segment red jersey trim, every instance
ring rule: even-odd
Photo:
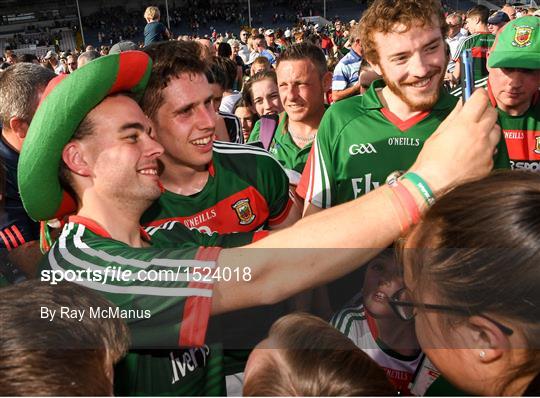
[[[311,171],[313,167],[312,163],[314,157],[313,153],[314,151],[315,145],[313,145],[309,153],[308,158],[298,185],[297,186],[296,192],[302,199],[306,200],[308,192],[309,183]],[[310,192],[310,199],[313,192]]]
[[[9,241],[5,235],[1,230],[0,232],[0,237],[4,243],[8,251],[11,251],[12,249],[11,245]]]
[[[381,108],[381,113],[393,124],[401,131],[403,132],[407,130],[415,125],[424,119],[430,114],[426,111],[418,114],[406,120],[402,120],[387,108]]]
[[[371,333],[375,341],[376,340],[377,340],[379,335],[378,332],[378,330],[375,319],[371,316],[367,310],[366,309],[365,315],[366,313],[366,319]]]
[[[293,201],[289,198],[285,207],[281,214],[280,214],[273,218],[269,218],[268,223],[269,226],[275,226],[280,224],[286,219],[289,214],[293,204]]]
[[[12,225],[11,228],[10,228],[17,237],[21,245],[26,243],[25,239],[24,238],[20,232],[20,231],[16,225]]]
[[[187,347],[200,346],[204,345],[211,309],[212,297],[191,296],[187,298],[184,308],[182,322],[180,326],[178,344],[182,347]],[[216,261],[221,250],[221,247],[207,247],[209,248],[200,247],[195,257],[196,260],[205,261]],[[188,285],[189,288],[201,288],[212,289],[213,285],[199,282],[190,282]]]
[[[6,228],[4,231],[7,236],[11,242],[13,248],[17,248],[19,245],[15,237],[9,228]]]

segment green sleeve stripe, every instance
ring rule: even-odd
[[[286,172],[283,167],[272,155],[265,151],[260,153],[258,150],[253,150],[253,147],[248,145],[240,145],[242,144],[236,146],[241,148],[234,148],[234,149],[230,148],[226,149],[222,148],[218,148],[215,144],[214,147],[214,151],[219,153],[232,154],[249,154],[261,156],[265,156],[270,158],[282,169],[285,174]]]
[[[343,323],[351,316],[356,317],[360,317],[365,320],[364,310],[360,307],[356,307],[354,308],[346,308],[341,311],[334,316],[331,322],[338,330],[343,331]]]
[[[352,315],[354,316],[350,316],[344,329],[343,333],[348,337],[350,336],[350,332],[354,322],[357,321],[364,321],[366,318],[363,316],[356,316]]]

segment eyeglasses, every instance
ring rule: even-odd
[[[460,315],[469,316],[473,314],[465,307],[418,303],[413,302],[410,291],[405,288],[402,288],[395,293],[389,300],[389,304],[393,311],[397,314],[399,318],[405,321],[413,320],[416,315],[418,307],[428,310],[456,313]],[[485,315],[478,315],[488,320],[494,324],[505,334],[509,336],[515,332],[512,329]]]

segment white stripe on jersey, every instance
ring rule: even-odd
[[[311,191],[312,195],[305,200],[320,208],[326,208],[331,207],[331,191],[328,186],[329,182],[328,174],[324,160],[318,144],[317,138],[314,143],[313,162],[311,170],[307,197]],[[324,194],[324,200],[322,199]],[[321,168],[321,163],[322,165],[322,171]]]
[[[263,150],[258,150],[260,149],[253,150],[253,146],[241,144],[235,144],[235,147],[232,148],[220,145],[218,146],[214,146],[214,151],[219,153],[230,154],[252,154],[254,155],[267,156],[276,162],[286,175],[286,170],[271,154]]]
[[[122,265],[126,265],[138,268],[145,269],[153,265],[157,266],[174,268],[181,267],[206,267],[215,268],[215,261],[185,260],[179,260],[164,258],[155,258],[150,261],[146,261],[135,259],[130,259],[118,256],[115,256],[101,250],[96,250],[90,247],[82,241],[82,236],[86,228],[83,224],[79,224],[78,229],[73,239],[74,244],[77,249],[84,250],[85,254],[95,257],[106,262],[113,262]],[[66,237],[73,227],[63,231],[63,232],[60,236],[58,244],[60,249],[66,249]]]
[[[95,290],[112,293],[121,294],[135,294],[156,296],[179,297],[197,296],[202,297],[212,297],[213,289],[193,288],[185,288],[177,287],[173,288],[148,286],[128,286],[103,284],[100,282],[94,282],[81,278],[82,280],[77,279],[72,282],[89,288]],[[58,265],[53,253],[53,250],[50,250],[48,256],[50,266],[52,270],[65,272],[66,270]]]

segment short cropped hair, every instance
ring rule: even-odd
[[[3,288],[0,297],[0,323],[3,329],[0,338],[0,396],[68,396],[79,395],[88,396],[113,395],[112,376],[112,365],[123,357],[129,345],[128,329],[124,322],[117,318],[97,318],[89,315],[89,307],[97,307],[106,308],[113,305],[103,297],[90,289],[71,283],[64,282],[54,286],[36,280],[32,280],[8,287]],[[67,307],[71,310],[87,310],[81,320],[60,316],[61,307]],[[41,317],[41,307],[57,311],[53,321]]]
[[[279,67],[280,63],[287,61],[306,60],[310,60],[316,68],[321,78],[328,70],[325,56],[321,48],[316,45],[305,42],[294,44],[285,49],[278,59],[276,67]]]
[[[488,21],[490,14],[490,9],[483,5],[478,5],[473,7],[467,11],[467,18],[474,17],[478,18],[481,23],[486,24],[488,23]]]
[[[393,396],[395,392],[382,369],[347,337],[323,320],[312,315],[295,313],[282,317],[271,327],[268,340],[272,347],[267,349],[276,349],[276,354],[264,359],[245,380],[243,396]]]
[[[9,126],[10,118],[17,117],[29,123],[30,123],[38,106],[40,92],[44,90],[50,80],[56,76],[53,71],[33,63],[17,63],[7,68],[4,72],[0,74],[0,120],[4,126]]]
[[[154,43],[144,48],[144,51],[153,59],[152,71],[141,104],[143,110],[151,119],[155,117],[164,100],[162,91],[168,86],[172,78],[178,78],[182,74],[207,76],[208,70],[208,65],[204,55],[202,46],[198,43],[194,41],[169,41],[167,42]]]
[[[207,76],[209,83],[214,83],[219,85],[225,91],[232,91],[236,77],[237,70],[237,66],[235,62],[228,58],[223,57],[219,56],[212,57],[209,69]]]
[[[364,13],[359,23],[360,32],[359,32],[365,58],[370,62],[376,64],[380,63],[374,36],[377,33],[386,34],[392,32],[396,24],[404,24],[408,30],[415,26],[433,26],[433,18],[437,20],[441,29],[442,37],[446,36],[447,27],[441,5],[440,0],[375,0]]]

